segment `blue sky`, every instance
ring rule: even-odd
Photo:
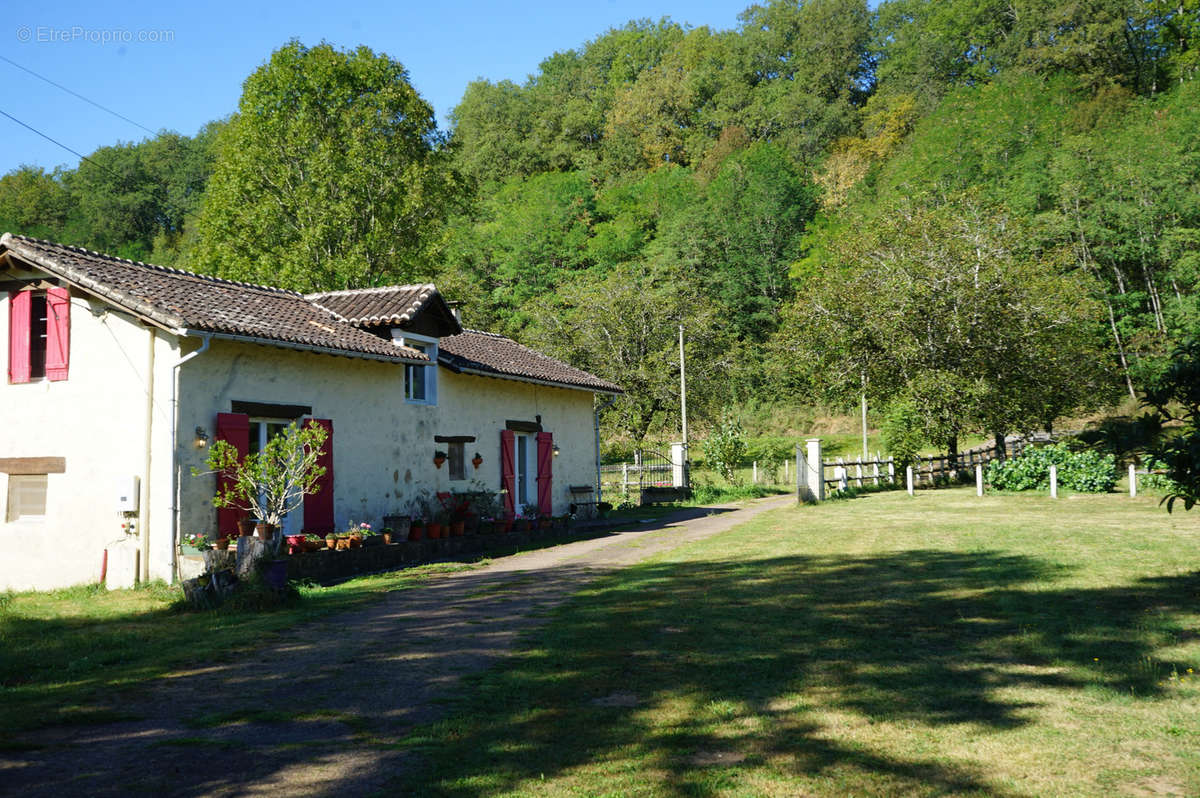
[[[752,0],[599,0],[592,2],[445,0],[435,3],[353,2],[191,3],[181,4],[135,1],[122,3],[49,2],[21,4],[6,10],[0,22],[0,54],[150,129],[172,129],[191,136],[206,122],[230,114],[236,107],[242,81],[278,47],[292,36],[310,44],[324,39],[343,49],[363,44],[403,62],[415,87],[436,109],[441,127],[469,81],[479,77],[522,81],[551,52],[574,48],[609,28],[633,19],[669,17],[677,21],[723,29],[736,27],[738,15]],[[0,60],[0,109],[85,155],[104,144],[139,140],[147,135],[142,129],[116,118]],[[22,164],[74,166],[79,159],[6,118],[0,116],[0,174]]]

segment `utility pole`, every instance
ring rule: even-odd
[[[865,373],[862,377],[861,409],[862,421],[862,456],[864,461],[869,460],[868,447],[867,407],[867,399],[865,391]]]
[[[682,435],[682,440],[685,457],[687,456],[688,444],[688,425],[687,416],[686,393],[685,359],[684,350],[684,327],[680,323],[679,328],[680,381],[681,391],[680,395],[681,403]]]

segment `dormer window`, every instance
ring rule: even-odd
[[[405,400],[410,403],[432,405],[437,405],[437,369],[438,347],[436,338],[418,335],[399,329],[393,329],[392,334],[393,341],[397,344],[417,350],[428,356],[430,360],[429,365],[415,364],[405,364]]]

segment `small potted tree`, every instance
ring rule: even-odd
[[[223,477],[223,487],[219,488],[212,501],[217,508],[238,508],[271,527],[278,527],[286,515],[300,507],[305,495],[317,492],[326,469],[318,464],[327,435],[323,426],[312,424],[301,427],[293,422],[282,432],[269,440],[260,452],[240,458],[237,449],[226,441],[217,441],[210,448],[206,457],[207,473],[193,469],[193,474],[215,473]]]

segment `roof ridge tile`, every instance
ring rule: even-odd
[[[163,265],[134,260],[92,250],[80,246],[61,243],[20,234],[5,233],[5,237],[15,241],[21,241],[76,253],[107,261],[125,264],[214,283],[261,290],[272,293],[304,298],[303,294],[293,290],[243,281],[239,281]]]

